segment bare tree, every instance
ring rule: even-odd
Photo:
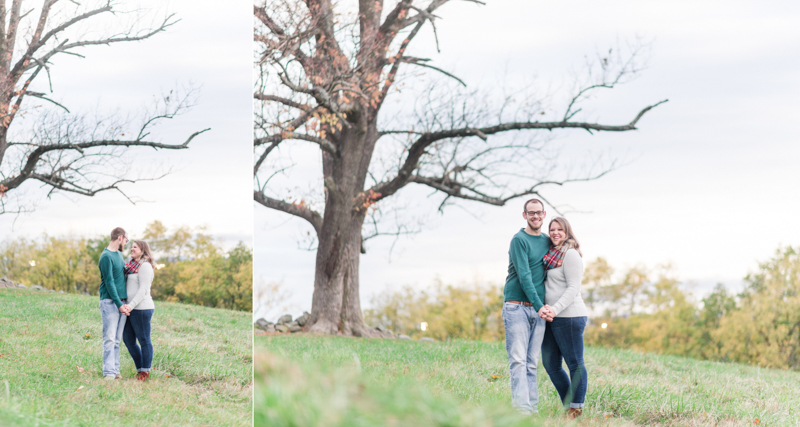
[[[284,311],[288,308],[284,305],[290,299],[292,295],[290,290],[284,287],[281,282],[272,281],[268,282],[264,278],[259,278],[256,284],[254,282],[254,300],[255,304],[253,312],[254,316],[265,316],[273,310],[279,309]]]
[[[262,71],[254,95],[257,108],[254,141],[255,201],[268,208],[303,218],[313,226],[318,241],[310,331],[361,336],[376,335],[376,331],[364,325],[359,299],[359,260],[364,237],[377,234],[372,220],[365,229],[365,219],[381,205],[411,184],[428,188],[442,195],[440,210],[454,200],[466,200],[498,206],[524,196],[539,195],[543,186],[597,178],[607,172],[609,167],[554,179],[558,159],[545,155],[548,139],[532,138],[530,131],[564,129],[617,132],[634,130],[641,117],[660,102],[642,109],[626,124],[610,125],[572,120],[581,111],[578,105],[598,89],[614,87],[641,69],[636,46],[630,54],[599,55],[574,90],[562,114],[550,121],[540,121],[548,106],[546,97],[508,95],[500,100],[481,91],[466,91],[463,82],[451,73],[431,65],[429,59],[408,55],[409,46],[427,23],[436,35],[435,14],[449,0],[429,0],[426,5],[416,5],[413,0],[400,0],[385,9],[384,0],[361,0],[351,19],[329,0],[273,0],[254,7],[257,66]],[[281,151],[287,143],[309,143],[318,146],[322,159],[322,211],[307,199],[288,199],[270,184],[274,176],[290,166],[281,161]],[[379,116],[390,94],[397,93],[403,79],[414,84],[418,75],[402,72],[421,68],[445,76],[453,85],[438,84],[417,94],[412,112],[404,116],[396,111]]]
[[[157,123],[174,117],[191,106],[193,93],[178,94],[171,92],[163,96],[137,120],[114,114],[95,117],[85,114],[71,114],[65,106],[53,99],[48,93],[53,91],[50,73],[54,58],[70,55],[81,57],[86,47],[144,40],[158,34],[178,21],[171,14],[147,28],[139,28],[137,20],[126,24],[117,16],[123,14],[117,2],[111,1],[78,3],[70,0],[46,0],[35,3],[18,0],[0,0],[0,118],[0,214],[28,209],[18,196],[16,206],[9,201],[9,196],[19,193],[24,182],[34,181],[48,189],[48,198],[54,191],[90,196],[105,191],[118,191],[134,203],[120,188],[120,184],[145,179],[156,179],[160,176],[134,176],[130,174],[126,153],[130,147],[149,147],[155,149],[185,149],[193,138],[204,131],[196,132],[180,143],[166,144],[153,139],[150,132]],[[104,16],[119,18],[113,30],[104,34],[96,28]],[[38,110],[34,126],[13,126],[30,110]],[[31,101],[51,103],[54,110],[43,110],[31,105]],[[33,89],[39,86],[47,86],[47,91]]]

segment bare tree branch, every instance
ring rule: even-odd
[[[86,115],[72,115],[66,106],[48,93],[31,90],[31,86],[43,69],[47,75],[50,92],[53,92],[49,61],[59,53],[83,57],[74,51],[82,47],[146,40],[179,21],[169,14],[151,28],[138,28],[138,21],[128,27],[119,26],[115,35],[85,37],[93,31],[88,31],[100,15],[114,15],[119,11],[114,1],[95,7],[85,7],[74,1],[75,8],[57,0],[43,0],[37,17],[32,9],[22,12],[22,0],[13,0],[10,10],[6,11],[6,1],[0,4],[0,77],[0,182],[4,199],[9,192],[17,193],[26,180],[36,181],[49,189],[48,196],[58,191],[90,196],[105,191],[118,191],[131,202],[135,200],[120,189],[118,185],[161,177],[130,177],[124,169],[126,148],[149,147],[155,149],[185,149],[194,138],[208,129],[193,133],[182,143],[171,144],[160,142],[149,136],[151,129],[157,122],[174,117],[191,107],[188,96],[166,95],[145,117],[137,131],[125,133],[125,129],[130,130],[130,120],[119,117],[100,117],[93,123]],[[63,110],[66,114],[59,115],[46,110],[38,110],[31,114],[26,107],[30,97],[44,100]],[[17,114],[28,113],[38,117],[33,128],[23,130],[14,125]],[[8,141],[12,131],[24,142]],[[20,38],[19,27],[26,28],[25,39]],[[13,211],[3,199],[3,212]],[[103,167],[112,164],[117,167]]]
[[[318,234],[320,233],[322,225],[322,216],[318,213],[306,207],[302,203],[296,204],[287,202],[269,197],[262,192],[254,191],[254,200],[266,207],[277,210],[304,219],[310,223]]]
[[[480,128],[470,128],[452,129],[422,134],[410,147],[405,161],[398,173],[392,180],[375,185],[371,190],[382,195],[377,200],[391,196],[412,180],[412,172],[417,169],[420,159],[431,145],[438,141],[446,139],[475,136],[486,141],[488,135],[510,131],[534,129],[544,129],[548,130],[568,128],[575,128],[588,130],[618,132],[633,130],[641,117],[649,110],[667,101],[663,100],[640,111],[632,121],[625,125],[603,125],[595,123],[571,122],[536,122],[506,123]],[[492,204],[496,203],[486,202]]]
[[[400,61],[406,63],[423,67],[431,69],[439,72],[455,80],[465,87],[467,86],[465,82],[456,76],[440,68],[425,63],[431,59],[424,58],[406,57],[401,57]]]
[[[278,135],[273,135],[266,137],[254,139],[254,145],[257,147],[261,145],[269,143],[272,144],[286,140],[302,140],[314,143],[318,145],[324,150],[332,154],[337,155],[337,148],[329,141],[312,135],[294,132],[285,132],[284,134]]]
[[[273,95],[269,95],[260,93],[255,93],[254,98],[259,100],[266,101],[273,101],[278,102],[291,107],[305,111],[310,111],[314,109],[311,106],[293,101],[292,100]]]

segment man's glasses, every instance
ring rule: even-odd
[[[545,213],[544,209],[540,211],[526,211],[526,214],[529,216],[543,217]]]

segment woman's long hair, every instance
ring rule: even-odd
[[[562,227],[566,235],[565,239],[561,245],[568,243],[570,244],[570,248],[577,250],[580,256],[582,257],[582,253],[580,249],[580,245],[573,232],[570,224],[566,218],[562,217],[554,217],[550,222],[548,226],[548,233],[553,222],[559,223]]]
[[[139,240],[134,240],[133,244],[135,244],[141,249],[142,253],[140,260],[140,262],[149,262],[153,268],[154,272],[156,269],[156,264],[155,264],[151,250],[149,246],[145,241]]]

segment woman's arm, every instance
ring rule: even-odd
[[[149,262],[143,262],[139,268],[138,275],[139,286],[136,294],[133,298],[129,300],[128,305],[133,309],[145,298],[146,293],[150,291],[154,275],[153,268]]]
[[[583,272],[583,265],[581,257],[577,250],[571,249],[566,252],[562,265],[567,285],[566,290],[558,300],[552,307],[556,315],[572,304],[577,295],[579,295]]]

